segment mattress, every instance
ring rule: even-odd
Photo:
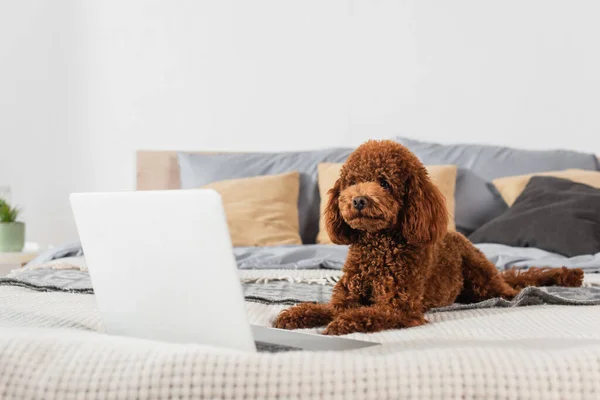
[[[372,399],[405,398],[445,399],[462,398],[550,398],[595,399],[600,397],[600,305],[575,306],[551,304],[516,307],[491,307],[441,310],[427,314],[428,324],[414,328],[348,336],[357,339],[379,342],[381,346],[346,352],[297,352],[274,354],[252,354],[192,344],[178,344],[111,336],[103,333],[93,294],[8,285],[0,287],[0,393],[1,399],[132,398],[243,398],[250,399],[291,398]],[[330,288],[341,274],[338,269],[312,268],[240,269],[240,280],[248,285],[276,281]],[[246,304],[250,323],[268,326],[287,304],[248,300]],[[40,268],[85,273],[85,260],[71,252],[62,252],[62,257],[29,266],[13,275]],[[597,273],[588,272],[584,278],[587,286],[600,284]],[[321,328],[310,331],[319,334]]]

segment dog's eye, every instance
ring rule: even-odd
[[[390,185],[385,179],[381,179],[380,181],[380,185],[383,189],[388,190],[390,189]]]

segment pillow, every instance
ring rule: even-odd
[[[264,176],[221,181],[209,184],[202,187],[215,190],[221,195],[233,246],[268,246],[288,244],[301,244],[301,239],[299,234],[298,211],[299,175],[297,171],[285,174]]]
[[[487,222],[500,215],[507,210],[507,206],[498,192],[491,184],[470,170],[465,168],[458,168],[455,195],[456,208],[455,211],[455,220],[458,231],[467,236]]]
[[[595,254],[600,252],[600,189],[565,179],[547,176],[534,176],[529,181],[523,191],[510,208],[500,216],[489,222],[470,235],[469,239],[476,243],[496,243],[518,247],[534,247],[571,257],[587,254]]]
[[[457,172],[456,166],[450,165],[434,165],[426,167],[432,181],[444,195],[449,214],[449,220],[448,231],[455,231],[456,227],[454,222],[455,200],[454,195]],[[318,183],[321,200],[320,208],[321,214],[321,218],[319,222],[319,232],[317,238],[317,243],[324,244],[332,244],[325,227],[325,218],[323,217],[326,205],[329,197],[327,192],[333,187],[339,176],[342,163],[321,163],[318,167]]]
[[[317,165],[322,162],[344,162],[352,150],[348,149],[326,149],[315,151],[272,153],[222,154],[198,154],[178,153],[181,185],[182,189],[196,188],[217,181],[267,175],[281,174],[294,171],[298,171],[300,175],[300,188],[298,200],[298,204],[300,235],[304,243],[314,243],[318,232],[319,220],[319,196],[317,182]]]
[[[549,176],[566,179],[576,182],[586,184],[596,188],[600,188],[600,172],[577,169],[570,169],[563,171],[556,171],[507,177],[496,179],[492,182],[508,206],[511,206],[519,195],[523,192],[527,184],[533,176]]]
[[[494,179],[508,176],[568,169],[573,168],[588,170],[599,170],[596,155],[564,150],[552,150],[540,151],[524,150],[507,147],[475,144],[440,144],[420,141],[402,137],[393,138],[408,148],[425,164],[436,165],[443,165],[450,164],[459,166],[456,188],[456,223],[458,231],[468,236],[476,229],[493,218],[502,214],[506,209],[506,205],[493,185],[487,183]]]
[[[473,144],[439,144],[419,141],[401,137],[397,137],[393,139],[409,148],[425,164],[432,164],[443,165],[450,164],[469,169],[488,181],[501,177],[542,172],[563,170],[573,168],[587,170],[599,170],[598,160],[594,154],[565,150],[526,150],[500,146]]]

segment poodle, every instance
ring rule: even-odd
[[[292,329],[311,328],[328,325],[323,334],[338,335],[360,332],[364,333],[419,326],[427,323],[424,314],[429,309],[458,303],[473,303],[496,297],[511,299],[525,286],[555,285],[573,287],[581,286],[583,278],[582,269],[569,269],[531,268],[523,272],[512,270],[502,273],[462,234],[446,230],[449,216],[443,195],[430,180],[426,169],[416,156],[403,146],[393,141],[377,141],[371,140],[358,147],[348,158],[341,170],[340,176],[331,190],[324,215],[328,233],[334,243],[350,245],[342,276],[335,286],[329,304],[303,303],[284,310],[279,314],[274,323],[275,328]]]

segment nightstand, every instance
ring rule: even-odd
[[[0,252],[0,265],[13,265],[22,266],[36,257],[40,252],[26,252],[4,253]]]
[[[21,267],[36,257],[40,252],[29,252],[7,253],[0,253],[0,277],[4,276],[14,269]]]

